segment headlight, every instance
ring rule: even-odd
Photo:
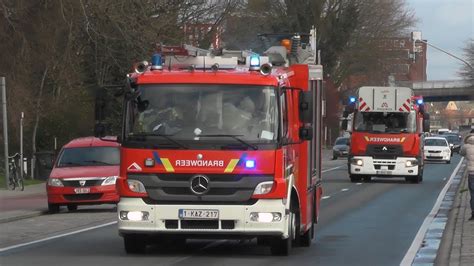
[[[56,178],[49,178],[48,181],[48,185],[54,187],[62,187],[64,186],[61,181],[60,179]]]
[[[449,149],[446,149],[445,152],[448,153],[452,150]]]
[[[351,159],[351,164],[359,166],[363,166],[363,160],[361,159]]]
[[[265,181],[267,182],[262,182],[257,185],[253,193],[253,195],[262,195],[267,194],[272,190],[274,181]]]
[[[140,181],[131,179],[129,180],[127,180],[128,186],[131,191],[138,193],[146,193],[145,187],[144,186]]]
[[[409,160],[405,162],[405,166],[408,167],[410,167],[418,165],[418,161],[416,160]]]
[[[105,186],[106,185],[113,185],[115,184],[118,177],[119,176],[112,176],[108,177],[103,181],[101,185]]]

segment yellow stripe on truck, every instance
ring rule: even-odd
[[[167,172],[173,172],[175,171],[168,158],[161,158],[161,162],[162,162],[164,167]]]
[[[229,173],[233,172],[233,171],[238,163],[239,161],[239,159],[231,159],[231,160],[224,171],[225,173]]]

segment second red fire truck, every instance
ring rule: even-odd
[[[373,176],[382,177],[404,177],[408,182],[417,183],[422,182],[424,165],[423,156],[423,132],[429,132],[429,114],[425,112],[422,98],[414,95],[412,89],[405,87],[385,87],[367,86],[359,88],[357,98],[352,98],[351,102],[355,107],[348,130],[351,131],[349,160],[348,164],[349,176],[352,182],[358,182],[363,179],[369,181]]]

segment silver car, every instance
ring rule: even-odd
[[[349,138],[347,137],[340,137],[336,139],[336,140],[333,147],[333,160],[335,160],[339,157],[347,157],[349,152]]]

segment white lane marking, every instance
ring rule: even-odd
[[[328,199],[332,196],[323,196],[321,199],[323,200]]]
[[[34,244],[44,242],[50,240],[59,238],[72,235],[77,234],[88,231],[104,227],[118,223],[115,220],[114,222],[110,222],[108,223],[95,226],[82,229],[71,232],[53,236],[33,241],[15,245],[6,247],[4,248],[0,248],[0,253],[6,251]]]
[[[364,183],[356,183],[356,185],[362,185]]]
[[[345,192],[349,190],[348,188],[344,188],[340,190],[343,192]]]
[[[324,170],[320,171],[323,173],[335,170],[340,168],[344,166],[342,165],[340,166],[339,166],[331,168]]]
[[[449,178],[439,195],[431,211],[425,219],[423,223],[417,233],[411,245],[400,264],[401,265],[411,265],[417,253],[419,248],[420,248],[425,235],[428,229],[439,209],[443,199],[452,182],[453,178],[456,174],[460,167],[462,163],[464,158],[461,159],[457,166]]]

